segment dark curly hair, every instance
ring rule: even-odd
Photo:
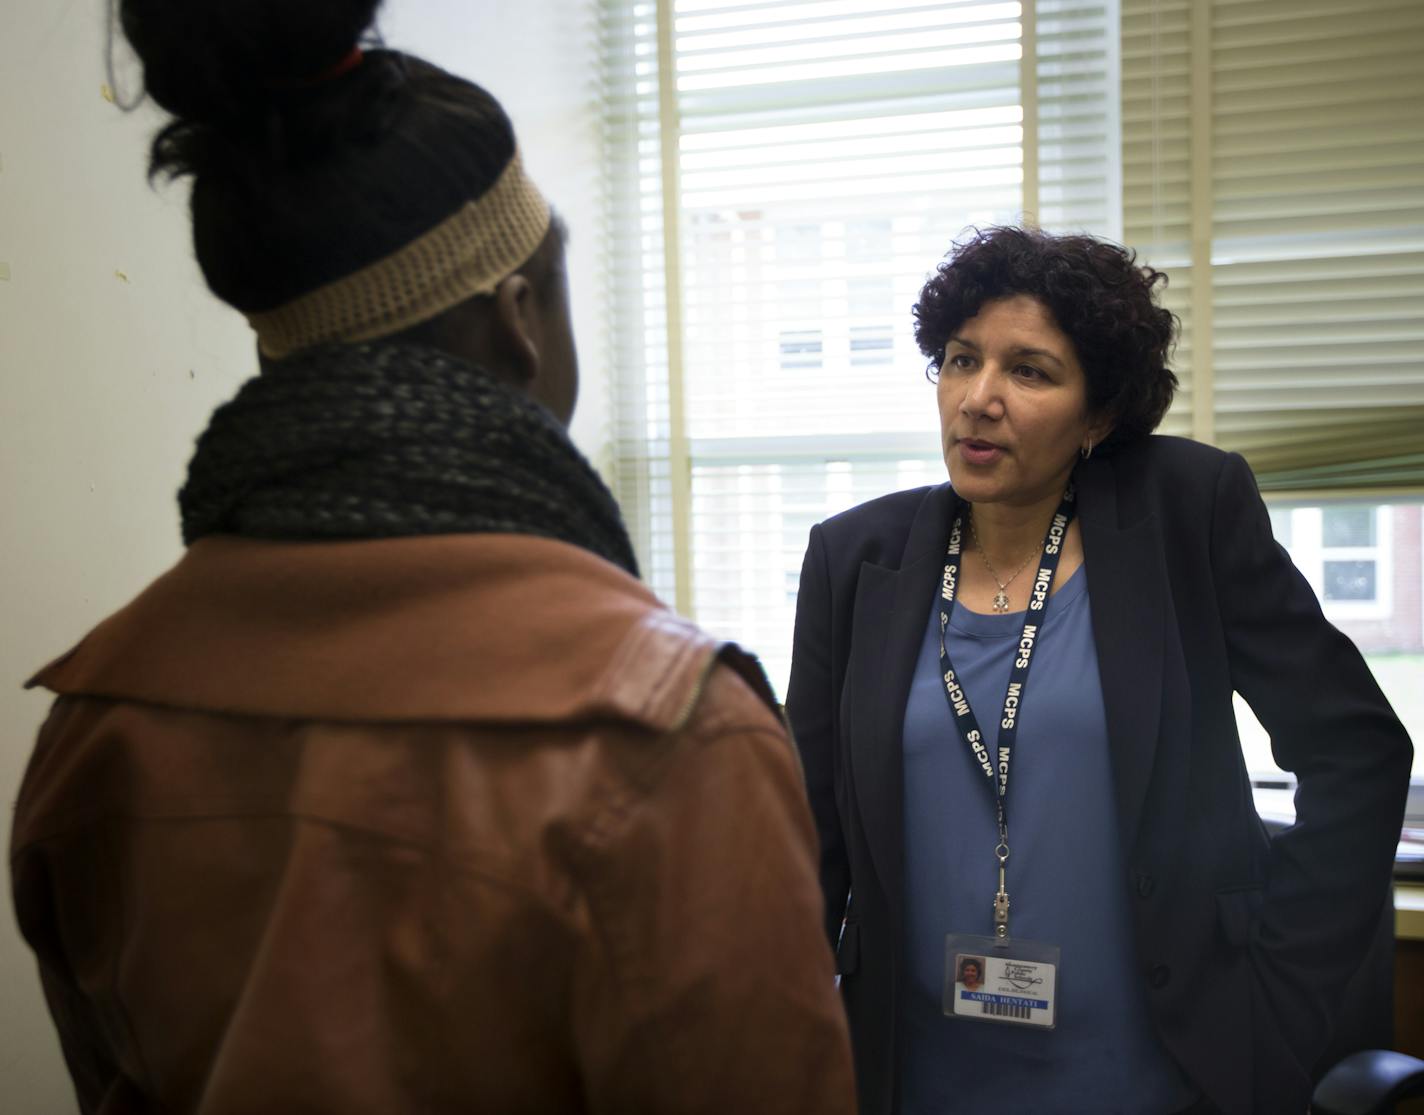
[[[1178,382],[1168,363],[1178,324],[1175,315],[1155,302],[1158,284],[1166,286],[1167,276],[1146,265],[1138,265],[1134,251],[1084,235],[1058,235],[1017,227],[990,227],[955,246],[923,288],[914,309],[916,342],[931,362],[926,374],[933,380],[943,362],[948,339],[987,302],[1023,294],[1040,300],[1071,343],[1086,376],[1088,411],[1112,416],[1116,424],[1103,449],[1147,436],[1157,427],[1172,401]]]

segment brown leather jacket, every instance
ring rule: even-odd
[[[11,851],[14,896],[85,1112],[719,1112],[849,1112],[854,1104],[847,1033],[822,930],[814,835],[797,760],[746,659],[663,609],[643,586],[605,561],[563,543],[506,534],[288,545],[216,537],[195,544],[177,566],[33,681],[59,693],[18,797]]]

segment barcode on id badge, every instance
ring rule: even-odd
[[[987,1001],[980,1002],[981,1014],[989,1016],[1025,1020],[1029,1020],[1031,1016],[1031,1006],[1025,1005]]]

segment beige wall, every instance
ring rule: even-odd
[[[192,444],[209,411],[255,369],[246,324],[209,296],[190,257],[184,188],[149,189],[144,178],[146,141],[158,117],[148,108],[126,117],[102,98],[103,0],[0,0],[0,531],[0,794],[11,804],[47,698],[18,688],[27,674],[124,601],[180,553],[175,497]],[[569,265],[585,382],[574,436],[599,465],[606,462],[607,406],[594,246],[598,143],[592,118],[590,42],[570,0],[389,0],[386,38],[486,84],[510,110],[533,173],[573,228]],[[41,1114],[75,1109],[29,955],[18,938],[6,887],[0,918],[0,1110]]]

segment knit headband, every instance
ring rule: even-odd
[[[526,263],[542,241],[550,224],[550,207],[525,173],[518,150],[492,187],[434,227],[386,257],[268,311],[247,314],[263,355],[276,360],[313,345],[333,341],[351,343],[394,334],[430,319],[473,296],[492,293],[500,281]]]

